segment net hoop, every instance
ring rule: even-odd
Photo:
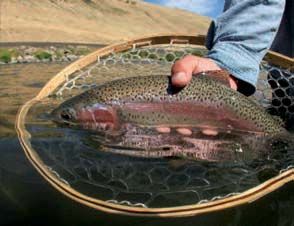
[[[16,129],[20,143],[27,157],[31,163],[42,176],[56,189],[71,199],[77,202],[100,211],[117,214],[133,216],[156,217],[183,217],[190,216],[222,210],[228,208],[235,207],[243,204],[250,203],[278,189],[284,185],[294,180],[294,168],[290,167],[281,171],[279,175],[268,180],[259,185],[241,193],[231,195],[207,202],[177,207],[157,208],[146,208],[121,205],[116,203],[112,203],[100,200],[87,196],[72,188],[67,184],[63,182],[45,165],[31,145],[30,140],[31,136],[25,126],[25,119],[30,108],[43,99],[49,96],[58,86],[64,82],[67,76],[79,70],[96,61],[101,57],[133,48],[161,44],[186,44],[203,46],[205,41],[205,36],[201,35],[192,36],[178,34],[180,35],[163,35],[140,38],[121,43],[108,46],[100,49],[78,60],[66,67],[52,78],[41,90],[35,97],[28,101],[20,108],[16,118]],[[266,60],[275,65],[292,69],[294,61],[293,59],[271,51],[266,54]]]

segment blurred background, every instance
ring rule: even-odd
[[[198,33],[205,34],[209,25],[211,18],[215,18],[222,10],[223,6],[223,0],[148,0],[144,1],[140,0],[44,0],[40,1],[32,0],[1,0],[0,5],[1,9],[0,22],[1,35],[0,42],[68,42],[91,43],[101,43],[105,44],[120,40],[124,40],[138,36],[162,33],[184,33],[193,34]]]

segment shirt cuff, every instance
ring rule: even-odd
[[[254,57],[247,53],[247,50],[237,43],[220,42],[216,43],[206,56],[206,57],[211,59],[220,67],[227,70],[230,74],[238,80],[238,91],[248,96],[253,94],[255,91],[255,87],[257,83],[259,72],[259,61]]]

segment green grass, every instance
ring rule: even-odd
[[[34,56],[38,59],[40,60],[47,59],[51,60],[52,59],[52,55],[49,53],[45,51],[38,51],[34,53]]]
[[[5,49],[0,49],[0,61],[5,63],[9,63],[11,60],[11,52],[10,54],[9,50]]]
[[[8,50],[10,52],[11,56],[11,57],[15,57],[16,58],[21,55],[20,51],[18,49],[12,48]]]
[[[57,59],[61,59],[64,55],[64,53],[60,50],[56,50],[55,53]]]

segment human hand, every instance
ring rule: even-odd
[[[171,69],[172,77],[172,83],[174,86],[181,87],[185,86],[191,81],[192,77],[192,75],[200,73],[200,72],[216,70],[222,70],[214,61],[208,58],[194,56],[192,55],[188,55],[175,62]],[[230,87],[235,90],[237,90],[237,83],[235,79],[231,77],[230,76],[229,81]]]

